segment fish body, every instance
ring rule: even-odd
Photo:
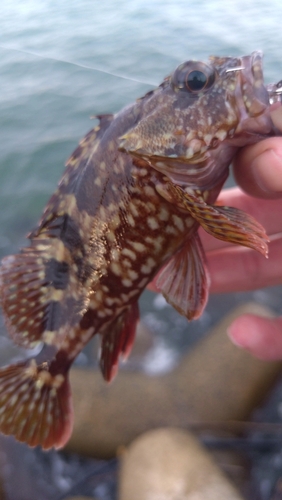
[[[138,298],[146,286],[158,272],[158,287],[170,304],[189,319],[197,319],[204,309],[208,296],[209,279],[203,250],[197,232],[199,225],[217,238],[251,247],[267,255],[267,237],[262,227],[248,215],[232,207],[217,207],[214,203],[228,174],[228,167],[237,149],[277,133],[269,116],[269,90],[263,83],[261,54],[256,52],[251,55],[238,58],[211,57],[207,63],[188,61],[179,66],[160,86],[115,115],[99,115],[99,125],[89,132],[67,162],[65,172],[36,229],[29,234],[30,244],[16,255],[4,257],[0,272],[0,297],[8,331],[15,343],[29,349],[43,342],[44,347],[37,357],[0,369],[0,431],[32,446],[40,445],[45,449],[63,446],[71,434],[73,417],[68,371],[72,363],[88,341],[96,334],[101,334],[101,369],[105,380],[111,380],[116,373],[119,357],[127,358],[132,345],[139,316]],[[271,85],[271,92],[275,96],[275,86]]]

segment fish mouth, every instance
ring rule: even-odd
[[[282,102],[282,81],[281,79],[278,83],[274,84],[268,84],[266,87],[268,94],[269,100],[269,104],[272,105],[276,104],[277,103],[281,104]]]
[[[246,134],[250,140],[258,136],[264,137],[268,135],[272,128],[272,123],[269,115],[270,103],[270,93],[268,88],[264,85],[262,58],[263,56],[261,51],[257,51],[248,56],[244,56],[239,59],[240,71],[238,67],[237,83],[235,87],[234,95],[236,104],[238,120],[238,124],[231,143],[241,146],[243,140],[246,145]]]
[[[249,117],[257,117],[263,113],[269,105],[269,94],[265,85],[264,84],[263,69],[262,58],[263,60],[263,55],[261,51],[255,51],[249,56],[242,56],[241,61],[242,71],[240,71],[239,80],[240,78],[240,89],[243,101],[244,109],[247,113]]]

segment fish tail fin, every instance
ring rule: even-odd
[[[37,364],[36,359],[29,360],[5,367],[0,369],[0,432],[8,435],[12,435],[19,441],[24,442],[32,447],[41,445],[43,449],[62,448],[71,435],[73,423],[73,411],[70,385],[67,374],[51,374],[47,362]]]

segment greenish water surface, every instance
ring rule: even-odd
[[[282,78],[282,66],[280,62],[282,3],[275,0],[196,1],[150,0],[66,1],[2,0],[0,21],[0,257],[17,251],[25,242],[25,235],[37,222],[46,202],[54,190],[64,168],[64,163],[82,137],[94,125],[90,115],[115,112],[156,85],[182,61],[192,58],[204,60],[209,54],[226,55],[246,54],[261,48],[265,54],[265,73],[267,81],[277,81]],[[186,320],[164,306],[160,298],[154,303],[155,298],[147,294],[141,299],[148,321],[171,340],[171,326],[178,332],[188,329]],[[209,324],[208,316],[222,315],[226,298],[213,298],[202,320],[189,326],[189,338]],[[269,300],[273,303],[278,300],[276,292]],[[177,332],[170,342],[176,342]]]

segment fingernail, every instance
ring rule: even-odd
[[[243,339],[238,340],[234,334],[236,333],[236,329],[237,328],[233,327],[233,322],[227,329],[227,334],[232,343],[236,346],[240,348],[243,348],[243,341],[242,343],[239,341]]]

